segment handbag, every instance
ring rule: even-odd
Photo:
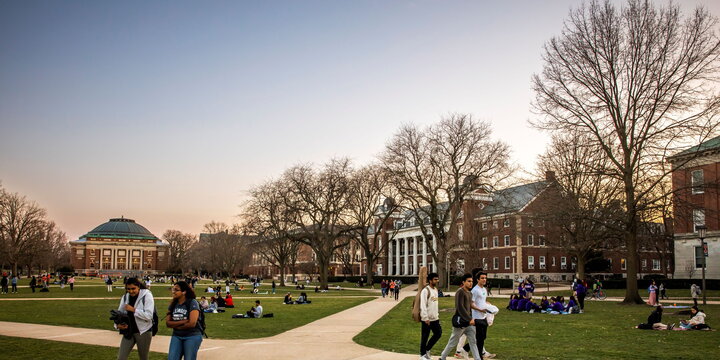
[[[456,311],[452,318],[452,326],[456,328],[464,328],[469,326],[470,322],[469,321],[462,318]]]

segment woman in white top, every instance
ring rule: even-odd
[[[138,278],[129,278],[125,283],[126,294],[122,296],[117,312],[128,315],[128,322],[114,325],[123,335],[118,354],[118,360],[126,360],[135,345],[137,345],[140,360],[147,360],[149,356],[149,351],[152,338],[153,315],[155,307],[153,295]]]

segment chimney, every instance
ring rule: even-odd
[[[545,172],[545,175],[546,181],[552,182],[556,181],[556,179],[555,172],[549,170]]]

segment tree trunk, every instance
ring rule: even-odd
[[[438,256],[436,259],[435,257],[436,267],[435,272],[437,272],[439,276],[440,282],[438,288],[444,288],[449,291],[450,287],[448,280],[448,272],[446,268],[446,263],[444,257],[441,261]]]
[[[376,260],[374,256],[369,252],[366,252],[367,256],[366,255],[367,267],[368,271],[366,271],[366,283],[368,284],[372,284],[373,278],[373,274],[374,264]]]
[[[627,261],[627,268],[626,273],[627,277],[626,282],[626,292],[625,297],[621,304],[642,304],[643,301],[638,292],[638,281],[637,277],[638,271],[637,236],[635,217],[631,215],[630,221],[627,227],[625,237],[626,241]],[[633,210],[631,214],[635,214]]]
[[[13,262],[12,265],[12,274],[15,275],[17,274],[18,264],[17,262]]]
[[[283,287],[285,286],[285,280],[286,270],[286,266],[284,262],[279,262],[280,268],[280,277],[281,275],[280,282],[280,286]]]
[[[585,268],[586,260],[584,255],[578,253],[577,256],[577,270],[576,268],[577,276],[578,280],[584,280],[585,278]]]
[[[317,259],[319,268],[320,284],[321,289],[327,289],[328,285],[328,274],[329,258],[325,258],[324,256],[318,256]]]

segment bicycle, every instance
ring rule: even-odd
[[[603,289],[601,288],[594,291],[593,290],[592,296],[591,298],[595,300],[604,300],[608,297],[607,296]]]

